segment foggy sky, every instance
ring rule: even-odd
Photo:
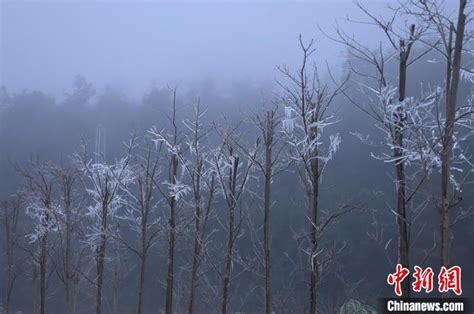
[[[140,95],[150,84],[152,80],[161,83],[183,84],[209,78],[223,82],[234,79],[271,80],[276,76],[276,66],[284,64],[295,66],[299,63],[298,34],[302,33],[305,39],[316,38],[319,61],[325,67],[326,60],[333,66],[342,61],[343,49],[319,32],[317,25],[321,25],[325,30],[333,31],[337,19],[341,24],[346,16],[359,17],[360,13],[352,1],[332,1],[290,2],[245,1],[215,2],[203,1],[170,3],[158,2],[94,2],[90,1],[72,2],[1,2],[1,72],[0,85],[5,85],[10,91],[17,92],[24,88],[41,90],[59,97],[71,87],[73,76],[80,73],[100,88],[107,84],[118,86],[130,95]],[[352,24],[349,30],[370,41],[378,37],[370,27]],[[366,2],[370,8],[385,6],[386,4]]]

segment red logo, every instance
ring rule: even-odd
[[[391,285],[395,285],[395,292],[397,296],[401,296],[402,295],[401,288],[401,282],[409,275],[410,271],[406,268],[404,268],[401,264],[397,264],[396,268],[396,272],[393,274],[389,274],[387,279],[387,283]]]
[[[447,292],[451,290],[457,295],[462,295],[461,280],[461,268],[458,266],[454,266],[448,269],[443,266],[438,276],[439,292]]]
[[[414,279],[415,277],[415,281],[412,285],[413,289],[413,291],[418,292],[420,292],[423,288],[427,294],[433,290],[433,275],[434,275],[433,271],[431,267],[429,267],[424,270],[418,266],[414,266],[415,270],[415,272],[413,275]]]

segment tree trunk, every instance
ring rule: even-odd
[[[312,185],[312,189],[310,197],[310,206],[312,218],[310,229],[310,233],[312,250],[311,249],[312,254],[316,254],[318,247],[319,241],[316,227],[318,223],[319,203],[319,169],[318,152],[316,151],[311,162],[312,178],[311,177]],[[316,255],[311,255],[311,264],[312,266],[310,280],[310,295],[311,299],[310,308],[310,314],[316,314],[317,308],[317,300],[318,294],[319,278],[318,259]]]
[[[10,314],[11,294],[13,286],[13,258],[14,236],[14,225],[15,223],[12,216],[13,212],[7,212],[10,210],[6,207],[10,205],[5,204],[4,228],[5,232],[5,242],[6,260],[6,264],[4,270],[5,281],[4,296],[3,304],[5,313]]]
[[[232,167],[229,174],[229,198],[230,202],[228,205],[229,210],[228,239],[226,255],[225,260],[225,267],[223,279],[222,309],[222,314],[226,314],[228,311],[229,287],[232,268],[232,263],[233,247],[235,239],[234,240],[235,222],[235,209],[237,204],[236,201],[236,188],[237,172],[239,165],[239,157],[232,157],[234,158]],[[232,156],[232,150],[231,153]]]
[[[6,287],[5,288],[4,301],[3,305],[6,313],[10,313],[10,304],[12,287],[13,275],[13,263],[11,251],[11,237],[9,228],[7,222],[6,229],[5,228],[6,234],[6,257],[5,278],[6,282],[5,283]]]
[[[223,287],[222,310],[222,314],[226,314],[228,311],[228,304],[229,286],[231,273],[232,261],[232,256],[234,236],[234,212],[235,208],[231,208],[229,211],[229,225],[228,240],[226,256],[225,261],[225,270],[223,280]]]
[[[176,200],[174,196],[170,200],[170,204],[169,237],[168,258],[167,281],[165,312],[167,314],[171,314],[173,310],[173,295],[174,273],[174,257],[175,249],[176,227]],[[178,160],[177,156],[173,156],[171,160],[170,175],[170,180],[172,184],[176,183],[177,170],[178,166]]]
[[[146,258],[146,254],[143,254],[141,258],[140,273],[139,291],[138,300],[138,308],[137,312],[138,314],[142,314],[143,313],[143,309],[144,289],[145,278]]]
[[[396,186],[397,192],[397,207],[398,241],[398,261],[404,268],[409,268],[409,245],[408,224],[406,212],[406,177],[404,165],[404,161],[399,159],[403,158],[403,150],[404,144],[403,140],[404,116],[404,108],[398,107],[394,117],[395,122],[394,133],[394,142],[395,146],[393,154],[396,160],[395,169],[397,182]],[[406,86],[407,64],[411,43],[405,50],[405,42],[401,39],[400,44],[399,77],[399,103],[403,102],[406,96]],[[408,277],[401,284],[402,293],[403,297],[410,297],[410,278]],[[411,30],[412,36],[414,31],[414,25],[412,25]]]
[[[101,314],[102,292],[104,276],[104,263],[105,253],[106,239],[105,234],[101,234],[99,246],[97,250],[97,273],[98,279],[97,277],[96,306],[96,314]]]
[[[46,274],[47,268],[46,270],[47,264],[46,266],[47,260],[47,234],[46,234],[42,236],[40,247],[40,313],[43,314],[45,313],[46,293]]]
[[[197,278],[197,273],[198,267],[201,248],[201,245],[200,240],[197,235],[194,242],[194,251],[192,267],[191,279],[190,296],[188,311],[189,314],[192,314],[194,309],[195,295],[196,286]]]
[[[48,231],[43,235],[40,244],[40,314],[44,314],[46,305],[46,287],[47,267],[48,245]],[[46,224],[45,229],[47,230],[47,225],[50,218],[48,213],[46,211],[46,218],[45,216]],[[45,203],[45,207],[49,210],[50,204],[49,200]]]
[[[104,201],[102,208],[102,216],[101,233],[97,250],[97,273],[98,279],[97,277],[96,306],[96,314],[101,314],[102,294],[104,275],[104,265],[106,245],[107,237],[106,238],[108,209],[107,206],[107,201]]]
[[[65,282],[66,306],[68,313],[74,313],[71,293],[71,280],[72,278],[70,261],[71,245],[71,230],[70,211],[70,207],[68,203],[66,206],[66,224],[65,247],[66,245],[65,252]]]
[[[38,279],[37,266],[36,259],[33,255],[32,268],[32,294],[32,312],[33,314],[37,313],[38,307],[38,292],[37,279]]]
[[[202,209],[200,205],[201,203],[201,196],[200,192],[201,180],[202,175],[199,174],[197,180],[197,190],[198,192],[195,197],[195,201],[198,205],[195,209],[196,218],[195,225],[196,234],[194,244],[194,252],[192,269],[191,280],[190,300],[189,301],[188,313],[191,314],[194,312],[194,306],[196,297],[197,281],[197,276],[198,270],[200,266],[201,260],[201,253],[204,239],[205,235],[205,231],[213,198],[214,188],[214,176],[212,176],[210,186],[209,194],[206,207]],[[202,173],[199,170],[198,173]]]
[[[142,222],[142,238],[140,262],[140,274],[138,302],[138,306],[137,313],[142,314],[143,312],[144,287],[145,280],[146,260],[148,254],[146,245],[147,233],[148,210],[147,210]]]
[[[227,308],[228,296],[229,285],[232,261],[231,260],[231,251],[232,249],[231,244],[228,243],[228,247],[226,255],[225,270],[223,282],[223,288],[222,309],[222,314],[226,314],[228,310]],[[230,242],[230,237],[229,237],[229,241],[227,242]]]

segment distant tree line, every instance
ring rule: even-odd
[[[11,95],[2,87],[0,114],[0,142],[7,147],[0,161],[6,179],[1,185],[5,200],[0,203],[2,229],[3,313],[14,313],[20,307],[13,297],[32,300],[24,310],[33,313],[125,312],[139,312],[162,311],[166,313],[220,312],[225,313],[249,309],[273,313],[342,311],[349,297],[373,304],[373,299],[361,296],[361,277],[339,278],[344,288],[343,299],[326,300],[335,284],[329,284],[356,254],[371,254],[363,242],[347,245],[344,226],[350,218],[363,226],[364,234],[386,259],[388,271],[398,263],[407,268],[430,261],[443,266],[453,266],[452,246],[467,250],[466,238],[454,238],[454,234],[467,236],[474,230],[462,228],[463,221],[472,222],[473,197],[471,181],[474,163],[470,153],[474,136],[472,84],[474,79],[471,20],[472,3],[461,0],[455,15],[451,16],[439,1],[407,1],[392,9],[389,16],[378,17],[358,3],[370,23],[386,36],[378,48],[368,47],[338,27],[334,34],[323,33],[346,48],[347,60],[339,76],[329,69],[324,79],[313,62],[317,52],[314,42],[300,37],[301,62],[298,68],[279,67],[278,92],[270,99],[260,99],[258,88],[241,90],[223,97],[208,89],[202,98],[181,94],[178,87],[151,88],[144,97],[140,108],[130,106],[125,96],[110,88],[99,94],[85,78],[77,75],[72,93],[67,93],[58,107],[50,96],[35,91]],[[343,136],[348,135],[370,148],[370,153],[357,157],[367,169],[353,169],[359,148],[347,150],[342,157]],[[377,176],[370,169],[381,169],[391,174],[383,193],[368,191],[379,187],[362,186],[364,179]],[[342,117],[341,111],[365,116],[363,131],[353,127],[356,122]],[[420,75],[410,69],[421,67],[439,79],[416,82]],[[351,188],[331,179],[346,177],[353,171],[358,175]],[[402,284],[403,297],[411,296],[410,280]],[[28,161],[20,160],[29,152],[35,152]],[[298,215],[297,224],[286,220]],[[340,110],[341,103],[353,109]],[[16,142],[12,132],[21,134]],[[371,308],[357,301],[360,307]]]

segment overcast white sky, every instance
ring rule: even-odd
[[[332,66],[341,61],[343,49],[323,36],[317,29],[317,24],[329,32],[333,30],[337,19],[340,23],[347,15],[361,17],[352,1],[254,1],[230,1],[144,2],[43,1],[29,2],[1,2],[1,75],[0,82],[13,92],[25,88],[42,90],[57,96],[70,88],[74,74],[81,74],[100,87],[107,83],[123,86],[131,93],[141,93],[152,81],[178,83],[195,81],[210,77],[223,80],[247,78],[254,80],[268,80],[276,76],[275,66],[283,64],[295,65],[299,62],[298,37],[299,32],[307,39],[314,37],[317,41],[319,63],[328,60]],[[348,32],[355,32],[359,38],[374,42],[379,35],[364,26],[351,24]],[[382,1],[366,1],[367,6],[376,10],[387,5]]]

